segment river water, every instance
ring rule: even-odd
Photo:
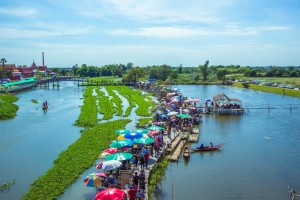
[[[170,163],[163,180],[162,194],[158,199],[207,199],[212,200],[225,199],[242,200],[265,199],[288,199],[289,188],[300,188],[300,128],[299,124],[300,118],[300,109],[269,109],[249,109],[247,113],[242,116],[236,116],[226,117],[213,114],[203,116],[203,121],[200,126],[201,136],[198,144],[189,144],[192,148],[203,143],[207,146],[211,141],[215,144],[224,143],[220,151],[204,153],[192,153],[190,158],[187,162],[181,158],[178,163]],[[34,180],[51,168],[56,157],[71,144],[80,137],[80,129],[72,125],[78,117],[82,103],[83,88],[77,88],[73,82],[62,82],[59,90],[52,90],[36,89],[18,94],[19,100],[16,104],[20,107],[16,119],[0,121],[0,183],[16,179],[16,184],[6,193],[0,191],[0,199],[20,199],[26,192]],[[218,93],[223,92],[230,97],[235,97],[241,100],[244,107],[252,108],[283,107],[287,108],[291,104],[300,106],[300,99],[292,97],[285,96],[229,87],[213,86],[185,86],[178,86],[184,95],[204,100],[212,97]],[[60,199],[91,199],[95,194],[95,190],[84,186],[82,179],[90,172],[94,171],[93,167],[80,176],[79,180],[70,187]],[[40,106],[32,103],[30,99],[37,99],[40,103],[46,99],[49,103],[48,113],[43,113]],[[137,119],[136,116],[131,115],[130,119]],[[133,129],[133,125],[129,124],[127,128]]]
[[[184,199],[235,200],[252,200],[256,199],[273,200],[289,199],[289,188],[296,188],[300,189],[300,129],[299,123],[300,119],[300,99],[292,97],[285,96],[229,87],[211,86],[178,86],[184,95],[202,99],[211,98],[218,93],[224,92],[227,96],[237,98],[242,100],[242,105],[249,108],[248,112],[242,116],[235,116],[203,115],[203,122],[200,126],[200,139],[198,144],[190,144],[191,148],[194,148],[202,143],[207,146],[211,141],[215,144],[224,143],[220,151],[203,153],[197,152],[192,153],[188,161],[181,158],[178,163],[173,163],[169,164],[162,184],[162,196],[158,199]],[[291,111],[288,109],[249,109],[252,108],[267,108],[268,105],[278,108],[288,108],[290,104],[299,108]]]

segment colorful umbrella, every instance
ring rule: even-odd
[[[105,157],[105,158],[107,161],[112,160],[116,160],[121,161],[131,159],[133,156],[131,153],[121,152],[113,154],[112,154]]]
[[[151,130],[164,130],[164,128],[163,127],[152,125],[154,126],[152,126],[146,129]]]
[[[108,177],[104,174],[106,173],[100,172],[95,172],[97,173],[92,173],[87,176],[98,176],[104,178]]]
[[[122,166],[122,163],[119,161],[115,160],[112,160],[108,161],[104,161],[102,164],[101,170],[102,168],[105,172],[106,171],[112,170],[121,166]]]
[[[148,138],[150,137],[146,134],[142,134],[143,136],[143,138]]]
[[[169,116],[177,115],[179,113],[175,111],[172,111],[167,114]]]
[[[126,140],[126,139],[125,136],[124,138],[125,134],[121,134],[116,138],[119,140]]]
[[[149,132],[145,129],[137,129],[132,132],[137,133],[141,133],[141,134]]]
[[[122,129],[124,130],[116,130],[116,134],[126,134],[130,133],[130,131],[126,129]]]
[[[114,148],[118,148],[119,149],[123,147],[130,146],[134,145],[132,144],[134,143],[130,140],[116,140],[118,141],[113,141],[110,145],[110,147]]]
[[[92,176],[87,176],[85,180],[84,181],[85,185],[91,187],[96,187],[102,184],[102,183],[99,177],[94,175],[90,175]]]
[[[154,143],[154,140],[149,138],[141,138],[137,139],[134,139],[134,142],[140,144],[149,144]]]
[[[175,116],[178,116],[176,117],[185,118],[191,118],[191,116],[186,114],[179,114]]]
[[[118,149],[116,148],[109,148],[107,149],[103,152],[110,154],[117,153],[118,151]]]
[[[148,134],[148,135],[152,136],[159,133],[161,131],[159,130],[151,130],[153,131],[149,131]]]
[[[100,169],[102,168],[103,164],[103,162],[100,162],[96,164],[95,167],[95,168]]]
[[[140,133],[139,133],[131,132],[133,133],[125,134],[124,137],[128,139],[134,139],[141,138],[144,136]]]
[[[94,200],[125,200],[126,196],[126,193],[122,190],[115,188],[108,188],[100,192],[95,196]]]

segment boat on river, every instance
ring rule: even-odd
[[[188,146],[185,146],[184,149],[183,156],[186,158],[190,157],[190,150]]]
[[[210,146],[205,146],[202,148],[201,148],[198,147],[191,150],[195,151],[213,151],[217,150],[223,146],[223,143],[220,144],[212,147]]]

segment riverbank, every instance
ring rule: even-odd
[[[249,87],[246,89],[251,89],[261,91],[270,93],[274,93],[284,95],[295,97],[300,97],[300,90],[291,89],[281,88],[269,86],[265,86],[253,84],[249,84]],[[237,82],[239,83],[234,83],[233,86],[241,88],[246,88],[241,84],[243,83]]]

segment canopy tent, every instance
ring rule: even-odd
[[[29,83],[33,83],[37,81],[36,77],[32,77],[32,78],[23,79],[20,81],[6,83],[2,84],[2,86],[7,87],[16,85],[20,85]]]

